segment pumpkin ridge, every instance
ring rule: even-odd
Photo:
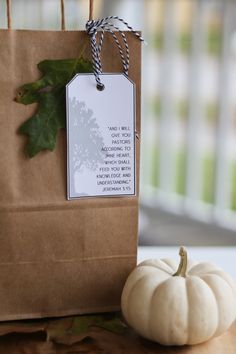
[[[152,304],[154,295],[158,287],[153,291],[150,301],[150,304],[148,308],[149,308],[148,319],[148,325],[147,323],[148,330],[150,334],[150,338],[148,339],[154,340],[153,334],[152,331],[152,315],[151,317],[152,311]]]
[[[221,274],[219,274],[215,273],[221,270],[217,270],[215,271],[210,272],[212,273],[203,274],[205,275],[203,276],[208,275],[212,276],[217,277],[226,284],[230,288],[232,292],[234,297],[235,297],[235,288],[233,288],[231,283],[226,280]],[[217,302],[218,312],[219,310],[218,304]],[[222,270],[223,274],[225,273]],[[202,279],[201,276],[200,278]],[[213,291],[212,288],[211,290]],[[218,314],[219,315],[219,311]],[[219,318],[219,316],[217,317]],[[236,313],[235,314],[236,316]],[[217,329],[218,331],[218,328]]]
[[[124,301],[124,290],[126,287],[126,285],[125,285],[122,293],[121,300],[121,302],[123,297],[124,303],[126,305],[124,305],[127,312],[128,314],[127,306],[128,308],[129,303],[129,299],[130,293],[133,289],[134,285],[135,287],[136,282],[140,280],[141,279],[142,279],[147,275],[145,272],[144,274],[140,274],[142,275],[138,278],[138,280],[135,280],[129,290],[127,295],[126,296]],[[133,272],[136,273],[137,273],[136,270],[139,269],[139,271],[141,267],[137,267],[135,271]],[[130,275],[127,279],[127,280],[130,279],[131,273]],[[154,273],[153,269],[152,272]]]
[[[130,314],[130,310],[132,307],[130,303],[132,296],[131,296],[136,286],[147,277],[147,278],[150,277],[150,272],[149,274],[145,274],[140,278],[139,278],[137,282],[135,282],[131,289],[130,288],[129,295],[127,301],[127,311],[128,313],[127,320],[131,318]],[[169,279],[169,277],[166,279],[165,279],[159,283],[157,283],[156,287],[151,296],[150,303],[151,304],[153,296],[156,290],[161,284]],[[148,322],[147,324],[148,328],[150,328],[149,324],[149,320]],[[147,267],[149,266],[145,266],[143,267]],[[168,277],[168,273],[166,273],[167,275]],[[154,268],[155,270],[155,267],[151,267]],[[153,273],[155,272],[154,270]]]
[[[128,295],[126,308],[127,314],[127,321],[131,326],[130,320],[131,316],[130,315],[130,309],[132,309],[132,307],[130,303],[131,296],[133,291],[134,291],[134,289],[138,283],[142,281],[147,275],[145,274],[140,278],[139,278],[137,282],[135,282],[129,291],[129,295]]]
[[[222,280],[229,285],[233,293],[236,295],[236,287],[234,288],[230,282],[229,282],[220,274],[217,272],[223,272],[223,271],[219,269],[215,269],[217,270],[210,272],[202,274],[202,275],[213,275],[218,277]],[[201,274],[199,275],[200,277],[201,275]]]
[[[150,259],[148,262],[148,263],[146,261],[142,262],[137,266],[140,267],[151,267],[155,269],[158,269],[162,271],[171,275],[172,275],[173,271],[173,270],[163,259],[159,259],[158,261],[162,263],[166,268],[166,265],[169,269],[167,270],[162,268],[161,265],[155,264],[156,263],[152,264],[148,264],[150,262],[155,262],[156,260],[154,259]]]
[[[128,314],[127,318],[127,320],[129,316],[130,318],[129,310],[130,308],[131,310],[132,306],[130,306],[130,301],[132,292],[133,292],[136,285],[140,283],[138,282],[141,282],[147,275],[148,274],[144,274],[141,278],[138,279],[138,281],[136,281],[133,285],[131,289],[130,287],[129,294],[127,301],[127,306],[126,306]]]
[[[199,277],[210,289],[215,299],[216,309],[217,317],[218,321],[217,319],[217,325],[213,335],[210,337],[215,337],[216,332],[217,333],[219,326],[220,313],[219,306],[215,292],[213,290],[206,280],[207,279],[203,279],[200,275]],[[206,274],[202,275],[205,276],[206,276]],[[219,277],[222,279],[224,278]]]
[[[173,271],[173,270],[168,271],[162,268],[160,267],[162,266],[155,265],[141,264],[138,266],[145,267],[149,267],[153,269],[161,271],[171,276]],[[164,261],[163,263],[165,264]],[[166,265],[168,266],[167,263]]]
[[[171,270],[168,272],[170,275],[172,275],[173,270],[172,269],[168,263],[167,263],[162,259],[158,260],[160,261]],[[167,273],[167,272],[168,271],[164,270],[161,268],[157,266],[157,268]]]
[[[150,334],[150,338],[151,340],[155,340],[155,336],[153,336],[152,325],[152,318],[151,313],[153,305],[152,305],[154,297],[156,296],[156,292],[157,292],[159,287],[166,281],[169,279],[169,278],[167,279],[158,285],[153,292],[150,300],[149,310],[148,323],[148,330]]]
[[[188,281],[189,277],[186,277],[185,286],[186,290],[186,294],[187,302],[186,300],[187,306],[187,326],[189,325],[190,319],[190,309],[189,311],[190,307],[190,299],[188,285],[189,282]],[[189,341],[189,331],[187,331],[186,336],[186,343],[190,342]]]
[[[176,269],[172,268],[172,267],[167,261],[169,260],[165,258],[166,259],[160,259],[161,263],[162,262],[170,268],[171,272],[172,275],[174,271],[175,272]]]
[[[190,275],[193,275],[198,274],[196,275],[204,274],[215,271],[215,270],[222,271],[222,269],[214,264],[215,263],[205,262],[198,261],[195,265],[192,266],[189,270]],[[195,267],[196,268],[200,266],[204,266],[202,265],[210,265],[212,266],[212,270],[200,271],[197,269],[197,273],[193,274],[191,273],[195,271]]]
[[[210,287],[200,276],[196,275],[192,275],[185,280],[190,283],[191,282],[191,278],[197,278],[199,280],[209,288],[211,293],[213,294],[215,300],[217,300],[216,299],[215,295]],[[197,342],[192,342],[190,335],[188,335],[188,344],[193,345],[194,345],[208,341],[209,339],[214,337],[214,333],[215,333],[218,327],[208,336],[208,337],[203,340],[205,341]],[[189,303],[188,304],[190,309],[192,307],[191,302],[192,299],[191,296],[188,296]],[[218,305],[217,301],[214,302],[216,303],[217,312],[218,314]],[[190,324],[191,323],[190,316],[188,318],[188,324]],[[219,314],[217,317],[219,318]],[[188,333],[190,333],[189,331]]]
[[[152,294],[150,301],[149,310],[149,314],[148,319],[149,317],[148,324],[148,328],[150,335],[151,340],[154,340],[155,342],[155,335],[153,335],[152,326],[152,321],[151,323],[152,318],[151,313],[153,306],[153,302],[155,297],[158,296],[157,294],[160,290],[167,282],[171,282],[173,278],[172,279],[172,276],[164,280],[160,283],[159,284],[155,289]],[[167,341],[164,342],[168,342],[169,340],[169,336],[168,338],[169,331],[167,331]]]

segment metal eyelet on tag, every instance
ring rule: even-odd
[[[97,90],[102,91],[105,89],[105,85],[103,84],[97,84],[96,88],[97,86]]]

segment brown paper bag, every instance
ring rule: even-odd
[[[136,263],[138,211],[138,197],[96,198],[70,201],[66,200],[66,131],[61,131],[57,140],[57,146],[54,152],[42,152],[32,159],[27,158],[23,152],[27,137],[17,134],[18,127],[36,110],[36,104],[25,106],[14,102],[17,88],[27,82],[32,82],[41,76],[36,64],[45,59],[62,59],[78,57],[85,42],[90,42],[85,31],[50,31],[0,30],[1,53],[0,58],[0,163],[1,168],[0,185],[0,320],[55,316],[108,311],[119,309],[121,291],[127,276]],[[128,32],[127,37],[130,50],[130,78],[136,83],[137,93],[137,131],[140,132],[140,41]],[[122,72],[122,65],[118,50],[111,36],[106,35],[102,55],[103,70],[109,72]],[[137,140],[137,175],[139,170],[139,140]],[[89,43],[85,57],[90,55]]]

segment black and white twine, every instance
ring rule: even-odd
[[[94,20],[89,20],[86,24],[86,30],[90,38],[92,55],[93,67],[94,76],[97,83],[97,87],[100,91],[104,89],[104,84],[101,82],[100,75],[102,72],[102,67],[100,55],[102,47],[104,36],[104,32],[110,32],[114,40],[117,45],[121,58],[123,65],[124,72],[128,77],[129,65],[129,59],[130,61],[129,52],[129,48],[127,40],[124,32],[111,22],[111,20],[116,20],[120,22],[126,26],[140,41],[144,41],[140,34],[134,30],[127,22],[117,16],[110,16],[102,19]],[[116,31],[120,33],[125,48],[124,50],[119,40],[115,33]],[[99,41],[97,41],[97,35],[98,31],[101,33]]]

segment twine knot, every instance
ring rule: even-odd
[[[100,76],[102,72],[102,66],[100,56],[101,51],[104,37],[104,32],[107,32],[111,34],[118,48],[123,65],[124,72],[126,76],[128,76],[129,64],[129,48],[127,40],[124,32],[119,29],[115,24],[109,21],[116,20],[126,26],[139,40],[143,42],[144,40],[139,33],[134,30],[127,22],[117,16],[110,16],[101,19],[95,20],[91,20],[87,21],[86,25],[86,29],[87,33],[90,37],[91,48],[92,54],[93,70],[98,89],[103,90],[105,86],[101,81]],[[123,47],[121,44],[115,32],[120,33],[123,43]],[[101,32],[99,41],[97,41],[97,32]]]
[[[89,20],[88,22],[87,20],[86,26],[86,30],[88,35],[92,36],[92,35],[96,34],[97,30],[99,27],[101,21],[99,20]]]

